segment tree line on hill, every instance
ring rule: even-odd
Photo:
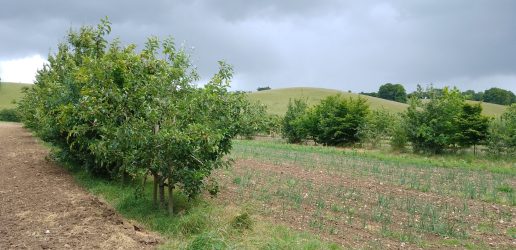
[[[425,90],[418,83],[416,91],[407,94],[403,85],[399,84],[386,83],[380,86],[378,92],[361,92],[360,94],[371,96],[403,103],[407,103],[409,98],[415,95],[419,98],[429,99],[437,95],[442,95],[443,89],[435,88],[432,87]],[[467,100],[480,101],[503,105],[510,105],[516,102],[516,95],[511,91],[494,87],[484,91],[476,92],[473,90],[468,90],[460,93]]]

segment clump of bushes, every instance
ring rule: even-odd
[[[231,226],[235,229],[240,230],[248,230],[252,229],[253,223],[253,221],[249,213],[245,212],[241,214],[240,214],[233,218],[231,222]]]
[[[20,117],[18,111],[15,109],[1,109],[0,112],[0,121],[16,122],[20,122]]]
[[[359,98],[355,99],[351,98],[345,98],[340,95],[329,96],[321,101],[321,103],[311,108],[307,108],[306,102],[301,100],[295,100],[289,104],[283,123],[283,135],[289,142],[298,143],[308,138],[312,139],[317,143],[334,146],[349,145],[360,141],[360,137],[359,132],[366,122],[369,111],[369,107],[365,99]]]

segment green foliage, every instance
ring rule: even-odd
[[[303,130],[301,118],[306,113],[308,106],[306,100],[302,99],[294,99],[293,102],[290,99],[288,104],[287,111],[282,122],[282,136],[290,143],[299,143],[306,139],[306,132]]]
[[[381,143],[383,139],[387,139],[391,134],[393,123],[394,125],[395,116],[386,110],[384,109],[372,110],[368,115],[366,123],[361,128],[359,132],[361,138],[365,143],[369,143],[374,149]]]
[[[449,90],[445,88],[442,94],[435,97],[426,102],[422,102],[418,99],[412,98],[408,109],[405,116],[406,130],[408,139],[412,144],[414,151],[419,152],[424,151],[434,153],[441,153],[446,150],[456,147],[456,133],[458,132],[457,119],[461,112],[464,104],[464,100],[461,94],[457,89]]]
[[[214,169],[227,164],[223,157],[231,150],[231,140],[241,128],[242,107],[248,103],[242,95],[228,92],[233,69],[224,62],[219,62],[220,69],[204,87],[200,88],[193,84],[198,77],[189,60],[189,55],[182,49],[177,49],[171,37],[161,42],[155,37],[149,38],[141,52],[137,52],[134,43],[123,47],[117,38],[110,43],[104,37],[111,32],[110,23],[105,19],[95,28],[86,25],[78,31],[70,31],[65,43],[60,43],[57,54],[49,56],[47,65],[37,73],[35,87],[26,90],[26,95],[18,105],[23,122],[45,140],[54,144],[72,159],[94,173],[112,177],[127,176],[137,177],[151,173],[160,190],[160,199],[164,207],[164,187],[169,186],[169,209],[172,209],[172,191],[175,186],[180,186],[188,196],[192,197],[199,193],[203,185],[203,181]]]
[[[253,221],[249,214],[250,213],[245,212],[236,216],[235,216],[231,222],[231,226],[236,229],[238,230],[242,230],[246,229],[247,230],[252,229],[253,223]]]
[[[360,141],[359,131],[366,123],[367,116],[369,112],[369,106],[364,98],[353,99],[353,98],[346,99],[339,95],[334,95],[323,99],[320,104],[310,109],[301,120],[302,124],[308,135],[312,137],[317,143],[321,143],[325,145],[341,145],[352,144]]]
[[[483,95],[483,101],[502,105],[509,105],[516,102],[516,97],[513,92],[499,88],[491,88],[487,90],[486,90]]]
[[[247,139],[251,139],[259,133],[267,131],[269,127],[270,123],[269,116],[266,111],[267,107],[258,102],[247,102],[243,104],[242,112],[242,116],[238,134],[246,138]]]
[[[490,125],[489,130],[489,134],[487,138],[487,149],[490,154],[498,156],[503,155],[512,156],[516,156],[516,104],[512,104],[501,117],[493,120]]]
[[[390,145],[393,150],[400,151],[405,151],[408,142],[408,138],[405,120],[403,116],[394,116],[393,122],[389,129],[390,141]]]
[[[257,90],[258,91],[270,90],[271,88],[268,86],[264,86],[266,87],[258,87]]]
[[[419,152],[442,153],[446,151],[454,151],[460,148],[467,148],[480,144],[486,139],[489,122],[489,118],[482,116],[482,108],[480,104],[471,105],[464,101],[464,96],[456,88],[452,90],[445,88],[436,92],[432,89],[422,92],[420,89],[415,96],[411,99],[409,108],[404,116],[404,127],[409,140],[412,144],[414,151]],[[430,100],[424,102],[417,98],[421,93],[432,93]]]
[[[473,105],[465,103],[462,107],[462,111],[458,117],[456,122],[458,127],[456,137],[457,142],[461,147],[466,148],[476,145],[485,140],[487,136],[487,132],[489,124],[489,118],[485,117],[481,115],[482,109],[480,104]]]
[[[1,109],[0,112],[0,121],[19,122],[20,122],[20,118],[17,110],[15,109]]]
[[[387,83],[385,84],[380,86],[377,96],[378,97],[384,99],[391,100],[403,103],[407,103],[407,95],[404,87],[400,84],[395,84]]]

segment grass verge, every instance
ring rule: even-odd
[[[281,225],[274,224],[261,218],[257,215],[251,215],[247,220],[253,221],[248,228],[235,227],[233,222],[248,213],[245,208],[234,206],[226,206],[216,205],[207,198],[190,201],[179,192],[175,193],[175,210],[180,212],[172,217],[153,206],[151,199],[151,182],[146,185],[143,196],[135,195],[136,184],[129,184],[97,178],[82,170],[72,170],[71,172],[77,181],[92,193],[103,198],[125,217],[137,221],[151,230],[158,232],[164,236],[166,240],[165,244],[160,247],[164,249],[341,249],[338,245],[321,241],[314,235],[302,232],[298,232]]]

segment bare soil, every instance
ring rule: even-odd
[[[408,189],[402,186],[398,186],[363,178],[338,176],[324,171],[307,170],[295,165],[266,163],[254,160],[238,159],[230,172],[220,171],[215,175],[222,187],[217,199],[222,203],[227,202],[239,205],[249,202],[258,203],[257,206],[269,211],[260,213],[275,223],[280,223],[297,230],[308,231],[318,235],[324,239],[338,243],[345,247],[356,248],[380,247],[386,249],[409,248],[421,248],[416,244],[401,241],[395,237],[387,237],[381,234],[381,224],[368,218],[362,225],[357,214],[372,214],[373,210],[377,205],[379,195],[396,198],[395,203],[408,199],[418,202],[431,204],[438,206],[444,204],[457,209],[467,206],[468,212],[466,220],[468,225],[468,237],[464,241],[491,248],[512,249],[516,244],[516,240],[506,233],[510,228],[515,228],[516,224],[514,220],[501,219],[500,214],[507,214],[512,218],[516,217],[516,208],[509,206],[473,200],[465,200],[461,198]],[[283,206],[284,200],[273,198],[276,188],[289,180],[303,181],[311,183],[316,191],[331,186],[344,186],[351,187],[360,195],[358,200],[349,199],[344,202],[337,198],[337,194],[329,192],[311,193],[307,190],[299,190],[304,200],[309,201],[311,195],[315,195],[326,204],[325,209],[318,209],[314,202],[301,202],[297,209]],[[395,221],[388,227],[393,231],[402,232],[406,230],[402,225],[406,224],[410,216],[402,209],[397,209],[394,204],[388,209]],[[454,246],[442,244],[448,238],[429,233],[416,233],[424,242],[425,248],[449,248]],[[330,205],[336,205],[355,208],[354,223],[349,223],[346,215],[332,210]],[[243,188],[234,182],[234,178],[244,176],[250,173],[254,173],[247,187]],[[267,192],[271,197],[260,202],[256,200],[256,195],[265,192],[259,187],[267,187]],[[441,220],[446,221],[458,220],[459,214],[442,214]],[[310,221],[318,220],[321,216],[321,228],[310,227]],[[280,183],[268,184],[271,178],[284,180]],[[490,224],[488,230],[479,230],[478,226]]]
[[[0,249],[142,249],[155,248],[161,240],[158,235],[144,231],[142,227],[134,222],[123,218],[111,207],[76,184],[72,176],[64,169],[46,160],[48,149],[42,146],[30,132],[17,123],[0,123]]]

